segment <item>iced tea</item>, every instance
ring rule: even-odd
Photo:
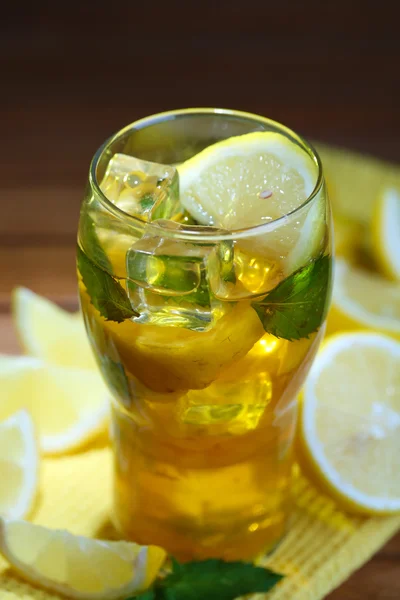
[[[243,560],[272,549],[283,535],[287,522],[297,408],[296,396],[307,373],[323,333],[331,276],[328,205],[318,157],[305,142],[288,130],[266,119],[242,113],[205,110],[170,113],[138,122],[113,137],[95,156],[80,221],[78,255],[79,289],[88,336],[112,396],[112,432],[115,472],[115,521],[125,536],[140,543],[161,545],[181,560],[212,557]],[[226,148],[216,148],[220,139],[245,149],[235,164]],[[285,139],[266,152],[257,148],[272,133]],[[239,177],[249,180],[242,200],[235,191],[226,201],[223,191],[243,184]],[[292,151],[297,158],[289,168],[280,149],[288,147],[288,157]],[[210,157],[192,160],[206,148],[211,149]],[[307,165],[309,181],[299,176],[303,163]],[[257,136],[243,139],[254,130]]]

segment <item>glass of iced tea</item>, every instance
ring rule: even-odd
[[[99,149],[91,164],[88,184],[80,216],[77,257],[80,296],[87,332],[99,366],[110,391],[112,410],[112,435],[115,475],[115,522],[125,537],[140,543],[161,545],[180,560],[220,557],[227,560],[248,559],[273,548],[284,534],[288,516],[298,391],[308,371],[323,334],[331,281],[330,213],[320,160],[310,145],[292,130],[260,116],[222,109],[192,109],[169,112],[142,119],[118,132]]]

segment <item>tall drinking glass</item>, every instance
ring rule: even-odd
[[[160,545],[181,560],[221,557],[227,560],[246,559],[273,548],[284,534],[289,512],[289,488],[293,463],[293,447],[297,410],[297,395],[322,337],[331,281],[330,214],[320,160],[310,145],[294,132],[261,116],[221,109],[189,109],[147,117],[121,130],[100,148],[93,159],[80,219],[78,242],[78,273],[81,304],[88,336],[111,397],[115,487],[114,520],[124,536],[139,543]],[[293,164],[306,166],[308,181],[304,198],[297,205],[280,203],[281,213],[251,222],[253,204],[241,205],[240,227],[229,227],[226,220],[232,211],[228,201],[219,211],[224,227],[211,219],[201,222],[202,198],[195,197],[197,210],[181,204],[180,188],[184,175],[183,163],[213,143],[253,132],[274,134],[283,152],[259,157],[278,173],[274,181],[264,181],[257,197],[263,202],[279,197],[280,187],[296,178],[296,168],[286,169],[284,157],[296,157]],[[232,168],[232,186],[244,177],[240,168]]]

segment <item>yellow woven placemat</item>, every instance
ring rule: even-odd
[[[271,600],[319,600],[343,581],[375,552],[400,526],[400,517],[366,519],[350,517],[339,511],[331,500],[321,496],[300,476],[294,485],[295,508],[290,529],[278,549],[266,564],[287,576],[267,598]],[[108,447],[58,459],[47,459],[43,461],[41,495],[34,517],[35,522],[54,528],[65,528],[76,534],[107,538],[112,530],[109,520],[112,495],[111,454]],[[50,600],[56,596],[34,588],[16,577],[0,558],[0,600]],[[258,595],[253,597],[262,600],[263,595]]]
[[[268,600],[320,600],[340,584],[375,553],[400,527],[400,517],[372,518],[352,517],[340,511],[330,499],[320,495],[300,474],[293,485],[295,507],[288,534],[274,554],[264,563],[287,576],[268,596]],[[55,528],[65,528],[77,534],[107,538],[112,530],[109,519],[112,496],[111,454],[109,448],[100,446],[72,456],[42,460],[41,493],[33,518],[34,522]],[[394,166],[354,154],[320,146],[319,148],[333,193],[334,208],[350,217],[366,223],[370,217],[374,198],[382,185],[400,185],[400,170]],[[4,561],[0,560],[0,600],[51,600],[59,597],[34,588],[16,577]],[[257,595],[253,599],[261,600],[267,596]]]

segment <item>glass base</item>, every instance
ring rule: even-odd
[[[118,497],[112,519],[115,528],[122,538],[144,545],[157,545],[163,547],[170,554],[182,562],[212,558],[218,558],[229,561],[239,560],[252,561],[270,554],[275,550],[286,533],[288,517],[288,506],[284,507],[279,511],[261,521],[251,517],[244,520],[239,520],[232,515],[230,520],[202,523],[197,520],[190,520],[182,518],[172,519],[143,519],[138,513],[134,519],[126,509],[118,505]]]
[[[143,545],[159,545],[180,561],[202,560],[209,558],[219,558],[227,560],[252,560],[262,553],[271,552],[285,533],[290,506],[290,488],[293,457],[291,449],[292,427],[280,429],[274,423],[241,436],[224,436],[198,435],[193,438],[173,438],[136,425],[131,416],[115,404],[113,408],[113,438],[115,483],[114,494],[114,523],[123,537]],[[295,409],[289,411],[291,425],[295,415]]]

